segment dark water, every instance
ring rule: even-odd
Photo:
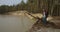
[[[32,20],[25,16],[17,16],[5,15],[0,15],[0,32],[25,32],[30,28],[33,23],[31,22]]]

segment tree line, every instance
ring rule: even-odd
[[[9,12],[20,11],[27,10],[26,7],[27,9],[26,5],[27,7],[26,2],[25,4],[22,0],[22,2],[16,5],[9,5],[11,6],[7,5],[1,5],[0,8],[0,14],[4,14]]]
[[[0,14],[2,14],[15,11],[24,11],[24,10],[29,12],[32,13],[41,13],[43,9],[45,9],[49,11],[49,14],[54,15],[60,15],[59,11],[60,13],[59,9],[60,11],[59,7],[60,9],[60,3],[59,5],[60,1],[60,0],[28,0],[25,4],[24,1],[20,1],[22,2],[20,3],[19,4],[10,6],[6,5],[1,5],[0,8]],[[57,12],[57,13],[56,14],[56,12]]]

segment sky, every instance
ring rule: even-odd
[[[0,0],[0,5],[17,5],[15,4],[21,3],[22,0]],[[24,0],[25,4],[27,1],[28,0]]]

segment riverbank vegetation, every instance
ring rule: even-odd
[[[16,4],[18,5],[10,5],[12,6],[5,5],[1,5],[0,8],[0,14],[4,14],[9,12],[20,11],[27,11],[31,13],[42,13],[43,8],[44,9],[50,12],[48,13],[51,15],[57,16],[55,15],[60,16],[60,12],[59,14],[60,10],[59,12],[60,8],[60,3],[59,5],[60,1],[59,3],[60,0],[45,0],[47,1],[43,0],[28,0],[25,4],[23,0],[22,0],[21,3]]]

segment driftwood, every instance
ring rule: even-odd
[[[41,27],[42,26],[47,27],[56,28],[60,29],[60,25],[59,27],[60,23],[59,25],[57,25],[53,22],[49,21],[48,20],[46,25],[43,24],[42,19],[43,18],[36,17],[29,13],[26,13],[29,15],[39,20],[36,21],[36,23],[34,23],[32,27],[37,26],[37,27],[40,26]]]
[[[34,18],[37,18],[31,14],[27,12],[26,13]]]
[[[30,32],[39,30],[40,28],[41,30],[41,27],[51,28],[56,29],[60,29],[60,24],[58,22],[57,24],[51,21],[47,21],[46,25],[43,24],[42,19],[38,17],[34,17],[32,14],[28,13],[28,15],[29,15],[39,20],[40,21],[36,21],[36,24],[35,22],[30,30],[29,29]],[[53,19],[53,21],[54,21],[54,20]]]

